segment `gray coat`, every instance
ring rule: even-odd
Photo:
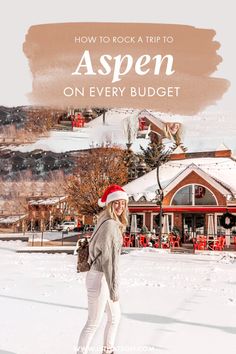
[[[109,219],[109,216],[106,214],[100,218],[94,232],[96,232],[100,224],[101,225],[101,226],[93,238],[89,243],[89,257],[88,261],[91,265],[91,263],[97,255],[101,252],[101,254],[95,261],[90,268],[104,273],[108,286],[111,300],[116,301],[119,299],[119,258],[121,250],[122,244],[122,234],[119,227],[119,223],[113,219]],[[104,220],[108,220],[101,224]]]

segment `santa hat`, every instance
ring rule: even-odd
[[[101,207],[103,207],[107,205],[111,202],[117,200],[123,199],[127,201],[128,201],[128,197],[127,193],[123,190],[123,188],[118,185],[112,184],[114,185],[110,185],[104,192],[103,195],[98,201],[98,205]]]

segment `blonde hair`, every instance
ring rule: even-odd
[[[125,207],[121,215],[119,216],[115,213],[114,209],[114,205],[115,201],[112,201],[107,205],[105,210],[100,214],[100,218],[101,217],[105,214],[119,223],[119,226],[122,232],[124,232],[128,223],[128,204],[126,200],[125,203]]]

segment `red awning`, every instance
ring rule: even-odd
[[[208,213],[212,212],[217,213],[224,213],[224,212],[228,211],[232,213],[236,213],[236,207],[225,206],[163,206],[163,212],[172,212],[193,213]],[[129,207],[129,211],[134,213],[137,212],[159,212],[160,208],[159,206],[147,206],[149,207],[141,206],[135,206],[133,207]]]

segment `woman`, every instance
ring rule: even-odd
[[[103,341],[103,354],[110,354],[114,353],[114,346],[115,338],[120,318],[119,291],[119,257],[123,241],[122,234],[126,227],[127,223],[127,207],[128,197],[125,191],[119,185],[111,185],[105,191],[98,203],[101,206],[106,206],[106,209],[99,216],[98,222],[89,245],[89,261],[91,268],[86,277],[86,283],[88,299],[88,319],[80,335],[77,354],[87,354],[89,346],[100,323],[105,309],[107,313],[107,321]]]

